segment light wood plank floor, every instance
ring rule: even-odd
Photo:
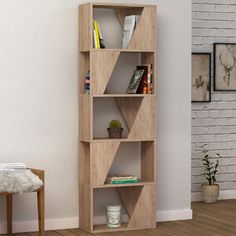
[[[201,202],[197,202],[192,204],[193,214],[193,220],[180,221],[166,222],[158,223],[156,229],[148,230],[141,230],[125,232],[103,233],[96,234],[96,236],[236,236],[236,200],[225,200],[223,201],[219,201],[215,204],[206,204]],[[91,236],[91,234],[86,233],[78,229],[70,229],[68,230],[47,231],[45,236]],[[14,234],[20,236],[37,236],[37,233],[27,233],[23,234]]]

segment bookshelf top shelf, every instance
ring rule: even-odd
[[[84,139],[80,139],[80,141],[85,142],[91,142],[95,143],[102,142],[140,142],[155,141],[155,139],[136,139],[124,138],[120,138],[116,139],[105,137],[100,137],[102,138],[98,137],[100,138],[95,138],[91,140]]]
[[[135,49],[123,49],[119,48],[121,49],[116,48],[112,49],[114,48],[110,48],[100,49],[93,48],[89,50],[82,50],[79,52],[90,52],[88,51],[95,52],[113,52],[128,53],[153,53],[157,51],[155,50]]]
[[[100,98],[98,97],[105,98],[112,97],[110,98],[115,97],[146,97],[155,96],[155,94],[104,94],[100,95],[91,95],[96,98],[96,97]]]
[[[123,8],[140,8],[149,7],[147,6],[152,7],[156,7],[156,5],[140,4],[126,4],[110,3],[89,3],[95,8],[110,8],[114,9]]]

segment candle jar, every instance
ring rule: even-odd
[[[107,227],[120,227],[121,225],[121,205],[108,205],[107,208]]]

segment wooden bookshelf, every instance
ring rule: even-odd
[[[80,137],[79,160],[79,221],[80,228],[88,232],[93,233],[133,230],[137,229],[156,228],[156,113],[156,86],[157,82],[156,59],[156,6],[150,5],[102,3],[88,3],[80,5],[79,10],[79,33],[80,37],[79,46],[79,78],[80,90],[79,105],[79,133]],[[133,53],[139,55],[140,60],[140,64],[152,64],[153,76],[153,94],[144,94],[106,93],[106,87],[109,82],[120,54]],[[122,29],[126,15],[139,14],[140,18],[127,49],[113,48],[97,49],[93,48],[93,14],[96,9],[113,9]],[[140,180],[138,183],[116,184],[106,184],[105,181],[117,152],[123,142],[130,146],[133,141],[140,144]],[[114,99],[121,114],[124,119],[127,126],[128,132],[127,136],[120,139],[110,139],[107,137],[94,137],[94,103],[97,99]],[[94,222],[94,201],[96,201],[94,191],[104,191],[110,189],[116,190],[128,215],[128,222],[123,222],[120,228],[109,228],[105,225],[96,225]],[[88,69],[90,72],[90,94],[84,94],[84,79]]]

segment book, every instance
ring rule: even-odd
[[[139,87],[137,91],[137,93],[142,94],[151,94],[152,92],[152,65],[150,64],[144,64],[136,67],[138,68],[136,69],[143,69],[144,71],[142,78],[140,82]]]
[[[136,94],[140,83],[142,77],[144,72],[144,70],[140,70],[139,69],[135,70],[133,74],[128,87],[126,92],[129,94]]]
[[[137,176],[131,175],[125,175],[123,176],[109,176],[105,179],[108,181],[123,180],[136,180],[137,178]]]
[[[137,183],[140,181],[137,179],[133,179],[135,180],[130,179],[126,179],[124,180],[115,180],[106,182],[106,183],[111,184],[120,184],[133,183]]]
[[[136,15],[129,15],[131,16],[126,16],[125,19],[123,32],[122,47],[123,48],[128,48],[128,46],[132,37],[133,33],[135,29],[136,21]]]
[[[99,34],[98,29],[97,22],[95,19],[93,22],[95,33],[95,39],[96,45],[95,43],[95,48],[102,48],[100,47]]]
[[[88,71],[85,77],[84,82],[84,94],[90,94],[90,71]]]
[[[97,23],[96,21],[98,30],[99,38],[100,46],[101,48],[105,48],[104,40],[103,39],[99,24],[98,25],[98,21]]]

